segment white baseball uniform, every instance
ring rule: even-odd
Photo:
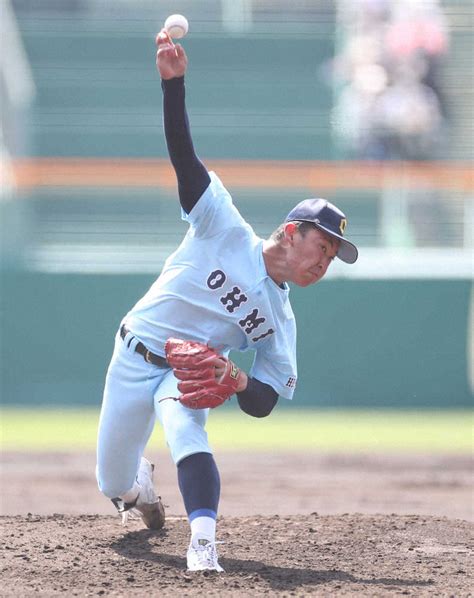
[[[114,354],[108,371],[99,431],[98,454],[98,478],[101,491],[112,498],[128,490],[132,485],[141,455],[152,431],[156,413],[162,424],[175,463],[196,452],[211,452],[204,428],[209,410],[191,410],[176,401],[160,399],[179,396],[172,370],[161,368],[148,363],[133,349],[140,340],[152,353],[164,356],[164,344],[169,337],[195,340],[210,344],[226,356],[232,348],[240,351],[255,350],[254,361],[249,375],[271,386],[281,397],[292,399],[296,380],[296,328],[294,315],[289,300],[288,284],[277,285],[267,274],[263,258],[263,240],[257,236],[232,203],[231,196],[214,173],[210,173],[211,183],[189,214],[182,212],[182,217],[191,225],[179,248],[167,259],[161,274],[142,299],[132,308],[123,321],[131,333],[123,340],[117,334]]]

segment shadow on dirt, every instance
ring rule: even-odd
[[[306,568],[273,566],[254,560],[244,560],[223,558],[220,563],[229,574],[247,575],[251,574],[267,581],[273,589],[289,590],[296,589],[300,586],[321,584],[334,581],[386,586],[415,586],[420,587],[430,586],[434,582],[407,579],[389,578],[367,579],[358,577],[340,570],[333,569],[327,570],[319,570]]]
[[[226,572],[226,577],[229,581],[242,579],[249,580],[256,584],[261,583],[268,584],[274,591],[281,590],[288,591],[295,590],[302,586],[317,585],[333,582],[369,585],[385,587],[425,587],[433,585],[433,580],[424,581],[415,579],[391,578],[363,578],[335,569],[322,570],[309,568],[287,567],[271,565],[255,559],[239,559],[222,557],[220,561]],[[149,541],[159,539],[167,536],[166,531],[154,532],[147,530],[141,530],[128,533],[111,544],[111,548],[121,555],[131,560],[144,560],[167,569],[173,574],[179,573],[187,574],[184,555],[179,556],[161,552],[159,547],[150,545]],[[214,573],[202,572],[204,576],[214,577]]]

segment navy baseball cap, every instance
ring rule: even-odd
[[[337,254],[338,258],[347,263],[351,264],[355,263],[358,257],[358,251],[355,245],[343,237],[347,222],[346,215],[335,206],[326,200],[318,198],[319,199],[306,199],[297,204],[290,212],[284,222],[297,221],[301,221],[310,222],[323,231],[339,240],[340,244]]]

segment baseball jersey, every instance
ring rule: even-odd
[[[268,276],[263,258],[263,240],[257,236],[235,207],[229,194],[215,173],[210,172],[211,182],[189,214],[182,211],[182,217],[191,225],[177,250],[169,256],[158,279],[125,317],[123,323],[153,352],[163,356],[165,342],[170,337],[195,340],[209,344],[225,355],[232,349],[240,351],[255,350],[254,361],[249,375],[273,387],[281,397],[292,399],[297,377],[296,356],[296,325],[289,299],[289,287],[285,282],[281,287]]]

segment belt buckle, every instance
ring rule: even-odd
[[[147,349],[145,355],[145,361],[148,363],[153,364],[153,363],[150,359],[151,352]]]

